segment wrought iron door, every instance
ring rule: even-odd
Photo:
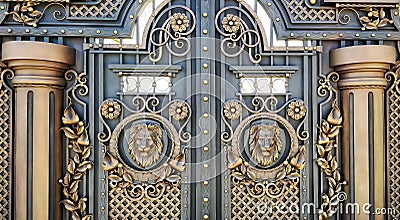
[[[95,160],[105,162],[91,178],[96,187],[94,195],[101,195],[93,208],[102,207],[96,217],[102,219],[226,219],[256,219],[261,218],[284,219],[298,219],[310,216],[294,212],[278,212],[275,208],[282,204],[295,204],[299,207],[310,199],[308,174],[311,170],[311,165],[304,169],[306,162],[310,160],[310,135],[308,131],[313,124],[309,116],[311,102],[316,102],[310,94],[317,75],[317,56],[319,48],[313,41],[274,41],[275,33],[269,17],[261,4],[231,1],[222,1],[217,4],[204,4],[200,1],[176,1],[160,3],[156,1],[145,6],[136,23],[133,40],[94,39],[84,44],[89,80],[90,108],[98,109],[98,113],[90,118],[89,136],[98,137],[94,148],[103,150],[103,154],[98,153]],[[151,48],[149,53],[143,52],[144,48]],[[142,19],[148,23],[144,27]]]
[[[344,126],[349,132],[354,130],[354,107],[348,112],[343,106],[355,105],[352,88],[372,89],[367,95],[368,113],[380,111],[373,108],[375,93],[384,92],[384,85],[347,85],[338,83],[346,63],[338,58],[329,60],[329,52],[338,48],[363,45],[393,45],[400,35],[396,31],[400,23],[394,19],[398,6],[391,1],[377,5],[372,0],[363,8],[363,4],[333,4],[329,1],[284,0],[280,1],[250,0],[170,0],[75,2],[64,1],[12,2],[0,0],[1,10],[7,11],[0,20],[8,28],[0,31],[2,41],[42,41],[48,43],[63,44],[76,49],[76,64],[63,75],[60,85],[49,84],[49,118],[56,116],[57,90],[65,87],[64,109],[60,124],[50,121],[51,128],[57,127],[64,136],[62,150],[45,152],[52,156],[63,151],[62,162],[48,160],[63,169],[63,173],[50,169],[48,193],[63,194],[60,203],[65,210],[63,219],[329,219],[341,219],[343,213],[337,214],[339,205],[347,200],[354,203],[357,192],[354,174],[354,150],[350,160],[346,150],[348,134],[342,132]],[[2,117],[0,134],[4,135],[0,149],[2,180],[5,190],[1,193],[0,216],[4,219],[13,219],[12,214],[21,212],[16,205],[11,205],[13,195],[18,194],[16,186],[34,182],[35,170],[29,169],[34,153],[28,139],[26,179],[13,183],[15,164],[25,164],[23,159],[14,156],[12,135],[16,134],[13,103],[21,105],[14,97],[23,88],[29,88],[22,104],[35,107],[31,89],[44,87],[41,83],[16,81],[13,77],[20,77],[12,56],[3,51],[3,59],[0,94],[0,113]],[[398,66],[383,74],[393,63],[388,61],[382,69],[382,80],[390,85],[386,91],[387,135],[388,162],[381,175],[389,180],[381,199],[394,207],[398,206],[396,174],[398,162],[397,129]],[[35,214],[35,190],[27,186],[20,194],[27,194],[21,217]],[[48,218],[55,219],[59,212],[58,202],[50,195]],[[375,198],[373,177],[380,177],[375,170],[369,173],[369,196]],[[26,110],[27,124],[32,123],[34,112]],[[368,139],[378,127],[368,123]],[[32,127],[27,127],[27,137],[33,136]],[[47,9],[53,17],[43,17]],[[348,11],[355,12],[358,23]],[[372,34],[360,31],[378,30]],[[58,139],[49,139],[55,146]],[[347,24],[350,30],[341,30]],[[342,166],[350,169],[343,173]],[[58,135],[50,131],[51,138]],[[65,66],[74,65],[65,61]]]

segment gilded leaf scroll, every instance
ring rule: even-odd
[[[65,199],[60,202],[71,214],[73,220],[87,220],[92,219],[92,216],[86,214],[86,206],[87,198],[79,196],[79,185],[87,171],[93,167],[93,162],[89,159],[92,147],[90,146],[87,128],[71,105],[65,109],[62,119],[64,125],[61,129],[68,140],[68,148],[72,150],[73,154],[69,160],[67,167],[67,171],[62,179],[58,180],[64,186],[63,192]]]
[[[342,178],[338,161],[338,156],[334,154],[337,152],[338,145],[337,141],[342,126],[343,118],[339,107],[336,98],[338,95],[338,91],[331,83],[337,83],[339,79],[339,74],[335,72],[332,72],[327,75],[320,75],[321,79],[319,80],[318,95],[321,97],[327,97],[329,98],[319,105],[321,109],[323,105],[331,103],[330,112],[326,118],[320,121],[318,142],[316,145],[318,154],[317,163],[323,173],[324,174],[328,184],[328,192],[323,193],[322,200],[322,204],[319,210],[319,219],[324,220],[328,219],[336,214],[340,202],[345,200],[341,197],[346,194],[343,191],[343,186],[347,184]]]
[[[345,25],[349,24],[351,20],[349,15],[344,12],[348,11],[353,12],[357,15],[359,21],[362,26],[361,30],[376,30],[381,29],[390,25],[394,23],[393,20],[389,19],[387,15],[386,8],[379,8],[373,7],[373,5],[357,10],[354,8],[345,8],[341,9],[338,13],[339,17],[338,23]]]
[[[339,196],[343,189],[342,186],[346,184],[346,181],[343,181],[339,170],[339,166],[337,156],[333,155],[333,150],[338,147],[336,141],[338,135],[340,131],[342,120],[341,112],[335,100],[332,105],[332,109],[326,120],[322,120],[318,141],[317,147],[318,153],[318,157],[317,161],[318,165],[324,173],[328,182],[329,187],[328,189],[328,193],[325,193],[322,197],[322,205],[321,209],[319,213],[319,219],[327,219],[335,214],[340,201]]]
[[[63,4],[59,3],[50,3],[46,5],[42,11],[38,10],[37,8],[41,3],[42,2],[29,1],[21,3],[18,3],[14,6],[13,11],[3,13],[6,15],[12,15],[12,19],[17,22],[26,25],[30,26],[37,27],[40,20],[44,15],[46,9],[52,6],[56,5],[62,8],[63,12],[56,10],[53,13],[53,15],[54,19],[59,20],[57,21],[64,20],[66,17],[66,8]]]

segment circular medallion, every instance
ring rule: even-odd
[[[176,158],[180,152],[180,143],[178,133],[173,125],[166,119],[159,115],[148,113],[140,113],[129,116],[123,120],[117,125],[112,133],[110,141],[110,153],[112,154],[123,164],[134,179],[142,181],[154,181],[166,175],[171,171],[171,167],[169,163],[171,158]]]
[[[277,173],[287,161],[291,157],[299,150],[299,145],[297,135],[293,127],[286,119],[279,115],[270,113],[259,113],[245,118],[237,127],[233,135],[232,144],[232,152],[238,155],[241,155],[247,165],[247,169],[251,172],[254,173],[257,179],[268,179],[275,178]]]

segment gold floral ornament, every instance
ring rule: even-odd
[[[14,21],[28,25],[35,27],[37,27],[38,22],[42,16],[42,12],[38,11],[33,8],[41,3],[33,2],[26,2],[21,5],[22,4],[17,4],[14,6],[14,10],[11,12],[6,12],[5,15],[12,15]]]
[[[121,108],[120,104],[116,101],[112,100],[106,100],[103,104],[101,108],[101,112],[102,116],[103,116],[108,119],[115,119],[119,116],[121,112]]]
[[[169,114],[172,118],[172,119],[177,121],[185,119],[188,115],[188,107],[184,102],[180,101],[174,101],[170,106],[169,110]]]
[[[239,30],[240,26],[240,19],[239,17],[232,14],[227,14],[223,19],[222,23],[224,30],[230,33],[235,33]]]
[[[224,109],[224,114],[227,119],[234,120],[238,119],[241,116],[242,112],[242,107],[239,102],[235,101],[229,101],[225,104]]]
[[[324,193],[322,197],[322,206],[319,213],[319,219],[328,219],[335,214],[338,208],[340,201],[339,196],[343,190],[343,185],[347,184],[341,177],[339,165],[337,157],[333,153],[337,147],[336,140],[340,130],[343,119],[340,110],[335,100],[332,105],[332,109],[326,120],[322,120],[318,142],[317,146],[318,154],[317,164],[321,169],[324,173],[326,178],[328,181],[328,193]]]
[[[89,144],[89,138],[87,128],[71,106],[68,106],[65,110],[62,119],[64,125],[61,129],[68,140],[68,148],[72,150],[73,154],[69,160],[67,167],[67,171],[62,179],[58,182],[63,185],[63,192],[65,199],[60,202],[71,213],[72,219],[79,220],[91,220],[93,216],[85,214],[87,205],[86,206],[87,198],[79,196],[79,185],[87,171],[93,167],[93,162],[89,160],[92,148]]]
[[[287,113],[289,117],[295,120],[299,120],[303,118],[306,114],[307,110],[305,105],[304,102],[297,100],[296,100],[289,103]]]
[[[362,10],[367,11],[367,15],[358,18],[363,26],[362,30],[368,29],[369,30],[376,30],[379,28],[381,28],[393,23],[393,21],[387,18],[386,19],[386,14],[382,7],[379,11],[377,8],[368,7]]]
[[[176,13],[172,15],[170,19],[171,19],[170,24],[171,22],[171,26],[173,30],[173,31],[182,33],[182,32],[186,31],[189,26],[189,22],[188,17],[184,14],[180,13]]]

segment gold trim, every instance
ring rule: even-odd
[[[337,137],[339,134],[343,119],[336,100],[332,103],[332,109],[326,120],[323,119],[321,123],[317,147],[318,152],[318,156],[317,163],[320,168],[325,174],[325,176],[328,182],[328,193],[324,193],[322,197],[322,206],[319,213],[319,219],[327,219],[335,214],[337,210],[339,203],[344,200],[337,198],[342,195],[342,186],[347,184],[345,180],[344,182],[339,171],[340,170],[338,161],[337,156],[334,156],[332,150],[337,148]]]
[[[64,125],[60,130],[64,131],[64,134],[68,140],[68,148],[73,151],[73,155],[69,160],[67,167],[66,173],[63,178],[58,181],[64,186],[63,193],[66,198],[60,202],[72,215],[72,218],[78,220],[88,220],[92,218],[92,215],[85,214],[87,205],[86,206],[87,198],[79,196],[79,185],[87,171],[93,167],[93,162],[89,160],[91,152],[91,148],[88,135],[87,128],[81,120],[71,105],[69,105],[64,111],[64,115],[62,119]]]

